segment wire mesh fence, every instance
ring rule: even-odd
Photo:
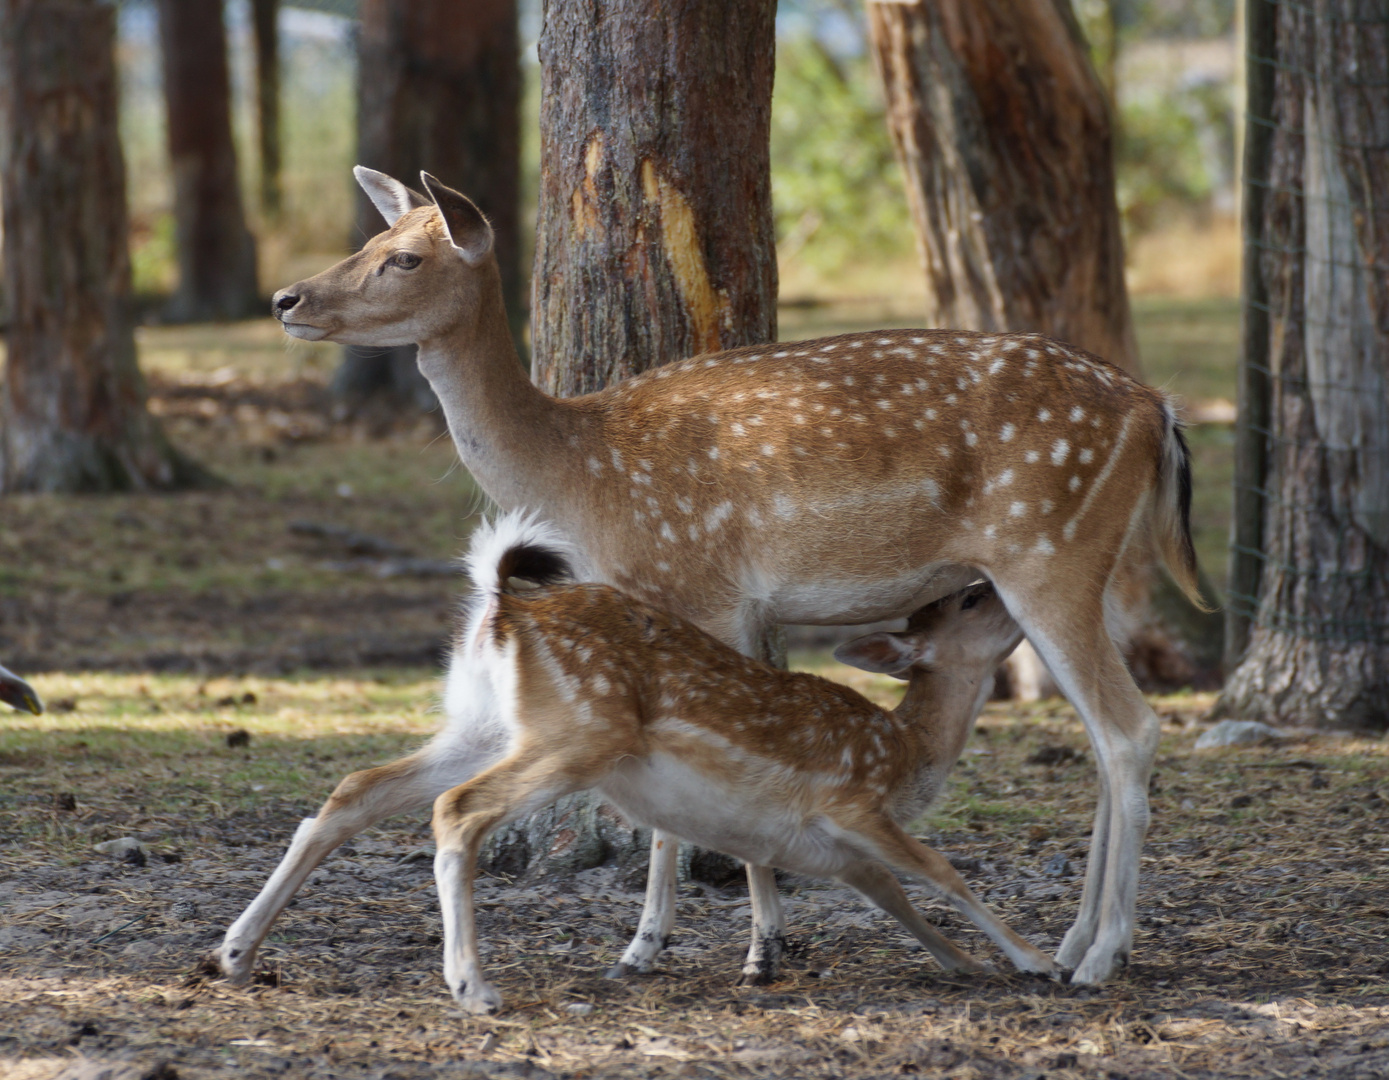
[[[1262,632],[1341,645],[1389,646],[1389,556],[1389,210],[1382,204],[1389,168],[1389,5],[1381,0],[1247,0],[1247,92],[1245,164],[1243,323],[1234,510],[1227,612],[1227,667],[1232,669]]]

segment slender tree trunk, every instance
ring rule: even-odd
[[[1251,357],[1267,356],[1271,426],[1264,503],[1262,573],[1247,652],[1227,684],[1221,711],[1278,723],[1379,729],[1389,728],[1389,209],[1380,190],[1389,171],[1389,19],[1366,17],[1367,8],[1347,0],[1310,0],[1306,5],[1278,5],[1273,16],[1273,99],[1271,137],[1264,188],[1261,254],[1253,270],[1267,299],[1266,338],[1252,344]]]
[[[770,190],[770,111],[774,64],[774,0],[548,0],[540,46],[542,73],[540,232],[533,281],[534,377],[545,389],[565,395],[589,392],[657,365],[707,351],[772,340],[776,337],[776,260]],[[595,797],[578,795],[502,831],[488,847],[492,866],[513,873],[562,873],[605,861],[645,861],[647,830],[633,831]],[[741,875],[736,861],[686,848],[681,851],[687,874],[720,883]],[[779,631],[763,643],[767,657],[784,665],[784,643]]]
[[[535,378],[547,390],[566,395],[587,392],[669,360],[775,338],[776,257],[770,199],[769,137],[771,89],[774,71],[773,4],[767,0],[670,0],[654,5],[636,0],[550,0],[540,46],[542,69],[542,166],[538,241],[532,291]]]
[[[169,312],[171,318],[190,321],[240,318],[264,310],[258,293],[255,244],[245,222],[232,133],[227,47],[222,0],[160,0],[159,7],[170,164],[173,178],[179,281]]]
[[[280,0],[251,0],[256,56],[257,104],[260,170],[260,200],[262,215],[273,221],[279,217],[282,207],[280,124],[280,85],[278,20]]]
[[[906,177],[907,191],[928,283],[928,321],[931,325],[987,330],[1039,331],[1088,349],[1136,375],[1140,369],[1123,270],[1123,243],[1115,194],[1111,123],[1106,94],[1088,58],[1087,48],[1067,0],[872,0],[867,4],[874,51],[886,93],[890,128]]]
[[[506,305],[513,333],[519,337],[525,326],[525,296],[520,233],[520,51],[515,0],[363,0],[359,46],[358,163],[387,173],[418,189],[421,169],[468,195],[487,216],[494,230]],[[335,381],[335,392],[353,408],[370,397],[427,409],[435,406],[432,391],[416,369],[414,346],[392,350],[348,348]],[[356,235],[359,241],[382,230],[381,216],[359,191]]]
[[[8,349],[0,395],[0,491],[100,491],[175,487],[205,476],[170,448],[146,408],[145,390],[137,368],[129,304],[130,289],[124,167],[118,134],[114,60],[115,12],[111,6],[91,0],[0,0],[0,192],[3,198],[5,308],[9,311]]]

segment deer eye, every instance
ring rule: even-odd
[[[411,252],[397,252],[388,259],[386,265],[397,267],[404,270],[410,270],[419,266],[422,261],[421,257]]]
[[[962,601],[961,606],[961,610],[969,610],[978,604],[982,598],[979,594],[968,594]]]

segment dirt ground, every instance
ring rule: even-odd
[[[946,976],[892,923],[835,886],[786,880],[791,954],[783,980],[762,989],[735,986],[747,932],[747,898],[741,887],[685,882],[675,940],[654,975],[620,983],[602,978],[633,930],[641,902],[641,868],[600,866],[561,882],[484,878],[479,891],[486,962],[507,1003],[496,1018],[462,1016],[440,978],[440,926],[423,819],[387,823],[330,857],[276,927],[250,989],[224,986],[204,960],[274,866],[296,826],[346,772],[402,754],[433,727],[434,670],[462,584],[450,564],[483,504],[432,422],[337,417],[324,391],[331,353],[283,353],[271,327],[148,331],[141,345],[158,412],[176,440],[228,481],[216,491],[107,498],[8,497],[0,514],[0,661],[30,675],[52,708],[44,718],[0,715],[0,1080],[173,1080],[177,1078],[756,1077],[870,1078],[916,1074],[970,1080],[1066,1078],[1389,1076],[1389,751],[1382,740],[1297,735],[1270,746],[1197,753],[1208,694],[1156,699],[1164,724],[1132,965],[1110,985],[1092,990],[1012,975]],[[1021,934],[1054,949],[1076,911],[1095,791],[1085,736],[1068,708],[1056,702],[1026,708],[991,704],[941,806],[916,827]],[[1229,428],[1214,424],[1196,429],[1198,541],[1212,566],[1224,542]],[[1189,356],[1231,317],[1161,313],[1171,355]],[[926,914],[962,945],[1003,967],[1007,963],[970,925],[916,889]],[[133,835],[146,845],[144,866],[96,852],[93,845]],[[1216,401],[1226,385],[1213,373],[1195,392]]]
[[[683,884],[676,935],[656,974],[621,983],[602,978],[636,924],[642,872],[603,866],[559,882],[483,878],[479,891],[484,958],[507,1003],[496,1018],[465,1017],[449,999],[440,974],[440,931],[425,821],[403,819],[369,832],[329,858],[278,923],[249,990],[224,986],[204,960],[274,866],[296,825],[352,760],[353,734],[291,743],[261,736],[252,715],[274,698],[274,681],[262,680],[260,705],[236,705],[236,721],[257,732],[248,747],[227,748],[224,722],[210,704],[188,728],[202,742],[152,744],[127,771],[102,765],[119,747],[69,715],[60,734],[10,734],[0,761],[0,839],[5,851],[0,891],[0,1075],[17,1080],[87,1077],[209,1077],[873,1077],[917,1074],[975,1080],[1265,1076],[1381,1077],[1389,1073],[1389,837],[1383,794],[1389,791],[1389,757],[1382,742],[1319,736],[1255,748],[1200,753],[1191,748],[1208,698],[1181,696],[1158,703],[1167,723],[1153,790],[1154,824],[1145,852],[1133,964],[1110,986],[1083,989],[1013,974],[946,976],[893,924],[836,886],[787,880],[791,957],[783,980],[763,989],[736,987],[749,916],[742,888]],[[990,705],[944,806],[917,828],[1014,927],[1044,948],[1054,948],[1076,910],[1094,787],[1083,734],[1067,708],[1055,703],[1029,709]],[[967,948],[1005,968],[1007,962],[967,923],[916,888],[926,915]],[[146,844],[144,867],[93,852],[94,842],[129,835]],[[284,783],[236,780],[260,756],[290,770]],[[380,735],[397,707],[379,706],[359,718]],[[366,759],[393,755],[375,744]]]

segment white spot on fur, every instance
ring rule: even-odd
[[[1093,449],[1087,447],[1079,451],[1078,459],[1081,464],[1089,464],[1093,459],[1094,453]]]
[[[1000,441],[1005,443],[1011,441],[1014,436],[1016,430],[1014,425],[1010,422],[1004,424],[1000,430],[999,437]]]
[[[1057,440],[1053,445],[1050,456],[1051,462],[1054,466],[1060,466],[1066,461],[1069,455],[1070,446],[1067,440]]]
[[[1037,417],[1038,421],[1043,422],[1047,422],[1051,417],[1050,410],[1044,407],[1038,410]]]
[[[1022,501],[1013,501],[1010,506],[1009,513],[1011,517],[1021,517],[1025,515],[1026,511],[1026,503]]]
[[[1084,409],[1079,406],[1074,406],[1071,411],[1069,417],[1072,423],[1078,423],[1084,418],[1085,414]]]
[[[1078,475],[1072,475],[1068,482],[1068,486],[1071,491],[1075,491],[1079,489],[1082,483],[1081,477]]]
[[[1054,546],[1046,536],[1042,536],[1037,541],[1032,550],[1037,554],[1050,555],[1055,553]]]
[[[712,532],[720,527],[731,515],[735,505],[730,501],[724,501],[716,506],[706,514],[704,521],[706,531]]]

